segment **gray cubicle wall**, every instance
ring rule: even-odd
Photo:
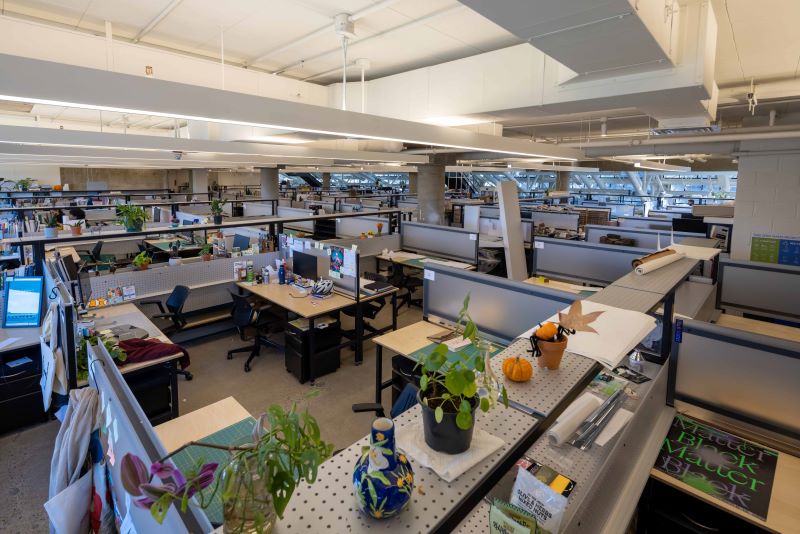
[[[698,321],[685,320],[677,324],[676,338],[681,340],[673,344],[670,365],[670,383],[668,387],[668,402],[674,399],[796,439],[800,439],[800,343],[769,336],[760,335]]]
[[[634,259],[652,253],[651,249],[635,247],[628,247],[559,239],[536,237],[532,265],[532,274],[598,285],[607,285],[632,271],[631,263]]]
[[[479,230],[480,234],[498,237],[502,237],[502,226],[499,218],[491,216],[481,216],[479,219]],[[528,243],[531,242],[533,222],[528,219],[522,219],[521,222],[522,226],[523,240]]]
[[[479,328],[480,332],[496,342],[507,344],[539,322],[545,320],[573,303],[577,295],[566,292],[485,274],[430,264],[426,269],[423,292],[423,315],[427,320],[451,326],[456,323],[466,295],[470,295],[469,313]]]
[[[382,234],[389,234],[389,222],[388,218],[376,216],[374,217],[368,217],[351,217],[336,219],[336,233],[337,237],[359,237],[362,233],[366,234],[371,231],[377,235],[377,225],[382,223]]]
[[[536,226],[543,224],[547,227],[558,229],[564,229],[578,231],[580,214],[576,212],[569,212],[542,210],[529,210],[523,209],[521,212],[523,217],[523,221],[527,221]],[[482,206],[480,210],[480,217],[493,218],[499,219],[500,215],[500,211],[499,207],[493,206]],[[527,217],[530,213],[530,218]]]
[[[405,221],[401,223],[401,248],[407,251],[465,262],[476,265],[478,261],[478,234],[461,228],[436,225]]]
[[[796,322],[800,321],[800,267],[742,260],[733,260],[728,257],[721,257],[719,263],[718,281],[719,289],[717,301],[717,308],[751,313],[771,317],[790,320]]]
[[[313,212],[307,209],[301,208],[292,208],[279,206],[277,210],[277,215],[280,217],[306,217],[313,216]],[[298,221],[285,224],[284,227],[290,229],[299,230],[313,234],[314,230],[314,220],[309,220],[307,221]]]
[[[676,242],[688,237],[700,238],[704,238],[705,234],[682,232],[676,232],[673,234],[669,231],[617,227],[601,225],[585,225],[586,238],[586,242],[593,243],[600,243],[600,238],[609,234],[613,234],[618,235],[624,238],[629,238],[635,240],[635,246],[639,248],[645,248],[656,250],[660,235],[660,243],[662,248],[670,245],[671,236],[673,236]]]
[[[671,219],[665,219],[642,217],[621,217],[617,219],[620,227],[631,228],[652,229],[655,230],[666,230],[668,231],[672,229],[672,224]]]

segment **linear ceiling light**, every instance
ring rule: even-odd
[[[638,161],[633,163],[634,167],[639,168],[653,170],[665,171],[684,172],[691,172],[691,167],[685,166],[680,166],[643,160],[644,161]]]

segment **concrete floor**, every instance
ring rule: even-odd
[[[235,334],[226,334],[185,345],[191,354],[194,380],[188,382],[179,377],[180,414],[184,414],[231,395],[255,417],[271,404],[287,406],[293,401],[301,402],[311,387],[308,383],[302,385],[285,370],[283,353],[273,349],[262,350],[261,356],[254,360],[250,374],[242,371],[246,355],[237,355],[230,361],[226,359],[226,350],[245,345]],[[53,421],[0,437],[0,480],[4,480],[0,492],[0,533],[46,533],[49,527],[43,505],[47,499],[50,464],[53,446],[59,427],[57,422]],[[336,449],[344,448],[368,433],[373,414],[352,414],[351,404],[362,402],[372,402],[374,397],[374,344],[368,341],[365,345],[364,365],[354,366],[354,354],[348,350],[342,350],[342,364],[339,370],[315,381],[320,394],[309,402],[310,411],[320,424],[323,439],[333,443]],[[421,320],[421,312],[415,308],[403,308],[398,317],[399,328]],[[390,310],[384,309],[375,324],[384,325],[390,322]],[[390,356],[384,353],[384,380],[391,375]],[[391,403],[390,390],[384,390],[383,404],[388,409]],[[352,328],[352,318],[343,317],[344,328]]]

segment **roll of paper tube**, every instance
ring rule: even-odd
[[[634,268],[634,272],[638,275],[643,275],[675,262],[684,257],[685,255],[670,249],[665,249],[637,259],[631,263]]]
[[[559,417],[554,425],[548,430],[547,435],[553,444],[559,446],[566,442],[583,422],[604,402],[601,399],[590,393],[584,393],[569,406],[564,411]]]

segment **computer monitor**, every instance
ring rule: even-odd
[[[65,282],[70,281],[77,281],[79,278],[78,269],[74,259],[71,254],[68,254],[61,256],[62,264],[63,262],[64,271],[68,278]]]
[[[706,224],[702,218],[682,217],[672,219],[672,228],[674,231],[695,233],[706,234]]]
[[[317,257],[309,254],[295,251],[293,254],[293,272],[297,275],[303,278],[314,280],[318,277],[318,268]]]
[[[28,328],[40,326],[42,309],[43,283],[43,277],[13,277],[6,280],[4,295],[5,299],[3,318],[3,328]]]

